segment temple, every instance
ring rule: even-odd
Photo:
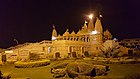
[[[76,31],[69,32],[69,29],[66,29],[65,33],[61,35],[56,31],[54,24],[53,27],[51,40],[45,40],[40,42],[32,43],[28,43],[20,44],[16,46],[6,49],[2,55],[4,56],[5,55],[7,59],[7,61],[17,61],[17,59],[20,60],[26,60],[30,59],[31,55],[33,54],[37,54],[39,58],[74,58],[81,57],[96,56],[100,55],[101,51],[101,47],[106,40],[111,40],[112,38],[112,36],[109,30],[103,31],[102,23],[101,22],[100,17],[93,18],[91,17],[88,23],[86,21],[83,25],[80,30],[76,33],[74,32]]]
[[[85,22],[82,28],[77,33],[76,34],[73,30],[70,34],[68,28],[63,35],[58,34],[55,28],[55,26],[53,26],[52,37],[52,44],[51,51],[54,55],[53,54],[54,58],[56,58],[63,57],[61,58],[69,57],[73,57],[84,56],[89,55],[89,54],[94,56],[98,56],[98,55],[100,52],[101,51],[100,48],[102,44],[105,40],[112,39],[112,37],[111,33],[107,30],[104,32],[103,33],[103,28],[101,22],[101,20],[97,17],[95,22],[94,24],[93,18],[90,18],[89,23],[87,23]]]

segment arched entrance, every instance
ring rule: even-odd
[[[85,51],[84,54],[85,57],[89,57],[90,55],[88,51]]]
[[[72,57],[77,57],[76,54],[76,52],[72,52]]]
[[[55,53],[55,58],[60,58],[60,53],[58,52]]]
[[[2,62],[4,62],[5,63],[7,59],[6,60],[6,55],[2,55]]]

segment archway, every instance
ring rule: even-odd
[[[77,57],[76,54],[76,52],[72,52],[72,57]]]
[[[60,53],[58,52],[55,53],[55,58],[60,58]]]
[[[85,51],[84,54],[85,57],[89,57],[90,55],[88,51]]]
[[[6,56],[7,55],[2,55],[2,62],[4,62],[5,63],[7,59]]]

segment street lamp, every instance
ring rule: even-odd
[[[19,43],[17,39],[13,39],[13,42],[14,40],[17,44],[18,46]]]
[[[19,48],[17,48],[17,54],[18,52],[17,60],[19,60]],[[17,39],[13,39],[13,42],[14,40],[17,44],[18,46],[19,43]]]

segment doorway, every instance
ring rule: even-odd
[[[58,52],[55,53],[55,58],[60,58],[60,53]]]
[[[90,55],[88,51],[85,51],[84,54],[85,57],[89,57]]]
[[[2,55],[2,62],[6,62],[7,58],[6,60],[6,55]]]
[[[76,54],[76,52],[72,52],[72,57],[77,57]]]

